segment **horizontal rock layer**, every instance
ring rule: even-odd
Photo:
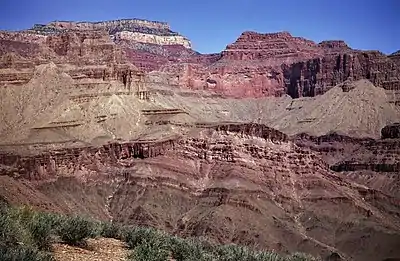
[[[124,19],[122,20],[115,20],[99,22],[84,22],[58,21],[52,22],[45,25],[35,25],[32,29],[25,31],[35,34],[49,35],[62,33],[68,31],[105,31],[114,39],[124,39],[137,42],[152,43],[167,45],[181,44],[188,48],[192,47],[190,41],[176,32],[171,31],[170,27],[167,23],[137,19]]]

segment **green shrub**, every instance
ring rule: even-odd
[[[59,214],[55,213],[44,212],[40,214],[46,221],[50,227],[53,234],[54,233],[56,232],[58,227],[60,227],[61,224],[65,218]]]
[[[51,254],[37,251],[36,249],[28,247],[17,246],[15,247],[0,247],[0,260],[3,261],[52,261],[54,260]]]
[[[16,220],[11,218],[6,212],[5,214],[0,216],[0,246],[4,246],[2,247],[17,245],[20,240],[19,235],[20,237],[21,233],[20,229]]]
[[[184,239],[177,237],[171,237],[169,241],[170,241],[169,246],[170,244],[171,253],[173,258],[178,261],[199,261],[212,260],[212,252],[207,250],[209,250],[208,246],[205,247],[199,240],[193,239]]]
[[[257,260],[262,261],[285,261],[285,259],[281,256],[275,252],[265,252],[263,251],[256,254],[256,256]]]
[[[151,242],[159,240],[163,240],[164,235],[156,230],[151,228],[139,227],[135,227],[125,232],[123,237],[128,246],[128,248],[133,249],[144,242],[144,241],[149,242]]]
[[[152,240],[148,241],[146,240],[142,240],[134,249],[134,250],[128,257],[129,260],[140,261],[165,261],[169,260],[169,253],[168,245],[166,240]]]
[[[102,222],[101,225],[100,232],[100,236],[107,238],[122,239],[123,237],[123,230],[121,226],[120,225],[113,222]]]
[[[87,219],[77,216],[72,217],[68,217],[61,221],[60,226],[57,232],[61,239],[66,243],[72,245],[84,245],[87,238],[91,237],[94,226],[93,222]]]
[[[32,217],[27,226],[31,235],[32,240],[40,250],[49,250],[51,246],[51,236],[52,228],[48,218],[45,214],[41,213],[35,213]]]

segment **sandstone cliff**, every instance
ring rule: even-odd
[[[179,86],[195,89],[207,89],[227,96],[242,97],[279,96],[287,94],[294,98],[306,96],[311,97],[322,94],[334,86],[347,80],[368,79],[376,85],[390,91],[389,95],[396,95],[400,87],[400,69],[396,64],[398,54],[387,56],[377,51],[365,51],[353,50],[344,42],[339,40],[325,41],[318,44],[300,37],[294,37],[287,32],[263,34],[252,32],[244,32],[235,42],[227,46],[221,54],[221,58],[210,65],[204,66],[196,64],[183,66],[167,65],[163,70],[171,73],[180,79]],[[393,102],[398,102],[396,97]]]

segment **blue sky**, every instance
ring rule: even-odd
[[[400,49],[400,0],[247,0],[124,0],[0,0],[0,29],[13,30],[30,28],[35,23],[44,23],[55,20],[78,20],[93,21],[126,18],[142,18],[150,20],[157,20],[169,22],[173,30],[177,31],[186,36],[191,40],[195,49],[203,53],[219,52],[236,39],[243,31],[250,30],[261,32],[289,31],[296,36],[301,36],[318,42],[327,39],[344,39],[352,48],[380,50],[385,53],[391,53]]]

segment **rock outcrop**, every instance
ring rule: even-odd
[[[329,164],[329,168],[352,180],[369,188],[375,189],[398,199],[400,197],[399,188],[399,178],[398,174],[400,171],[400,151],[398,148],[400,145],[400,140],[398,124],[392,124],[382,128],[382,139],[356,138],[335,133],[317,137],[304,134],[298,135],[294,138],[296,145],[303,148],[307,148],[315,152],[323,158],[325,162]]]

